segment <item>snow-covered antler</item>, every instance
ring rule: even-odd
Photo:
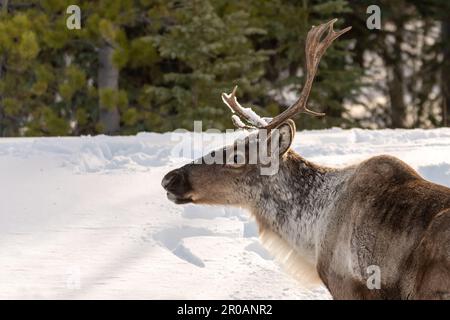
[[[225,104],[229,107],[233,114],[232,119],[233,122],[236,127],[246,129],[252,129],[267,126],[267,122],[258,115],[250,108],[243,108],[238,102],[236,98],[236,94],[237,86],[235,86],[233,90],[230,94],[222,93],[222,99]],[[241,119],[241,118],[245,119],[250,125],[245,124]]]
[[[235,114],[232,117],[233,122],[236,127],[248,129],[257,128],[273,129],[288,119],[292,118],[299,113],[306,113],[315,116],[323,116],[325,113],[319,113],[308,109],[306,105],[312,86],[313,81],[321,58],[327,49],[335,39],[351,29],[351,26],[337,32],[333,31],[333,26],[337,19],[334,19],[328,22],[312,28],[307,35],[305,52],[306,54],[306,80],[299,98],[296,102],[283,112],[275,117],[268,123],[249,108],[244,108],[238,103],[235,95],[237,86],[233,90],[231,94],[222,93],[222,98],[225,103]],[[326,36],[321,39],[327,30]],[[249,123],[245,124],[242,119]]]

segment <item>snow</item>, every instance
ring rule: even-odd
[[[329,295],[324,288],[307,289],[301,286],[285,273],[258,241],[256,226],[245,211],[235,208],[196,206],[192,205],[178,206],[168,201],[160,182],[165,173],[189,161],[189,156],[178,154],[179,140],[174,139],[174,134],[143,133],[128,137],[4,138],[0,140],[0,244],[0,299],[25,298],[92,299],[96,298],[179,299],[328,299]],[[332,166],[345,166],[378,154],[388,154],[396,156],[407,162],[426,178],[450,187],[450,129],[418,130],[344,130],[336,129],[298,132],[293,148],[309,160]],[[209,141],[203,151],[197,144],[191,148],[192,156],[219,146],[226,139],[220,134],[210,134]],[[199,134],[178,134],[187,145]]]
[[[262,118],[250,108],[245,108],[241,106],[237,100],[235,94],[238,86],[235,86],[232,93],[228,94],[222,92],[222,99],[224,103],[228,106],[232,113],[236,113],[230,105],[227,100],[232,99],[234,100],[234,104],[251,124],[257,127],[264,127],[268,124],[264,118]],[[245,128],[246,126],[242,121],[237,115],[232,115],[233,122],[241,128]]]

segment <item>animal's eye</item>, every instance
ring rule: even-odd
[[[242,154],[238,152],[236,152],[227,159],[229,159],[226,164],[231,167],[233,168],[237,168],[245,165],[245,154]]]
[[[215,151],[212,151],[211,153],[211,157],[215,157]]]

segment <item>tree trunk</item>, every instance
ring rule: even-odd
[[[391,128],[404,128],[406,124],[405,125],[406,111],[406,106],[404,101],[404,97],[403,78],[400,63],[397,65],[392,67],[391,71],[391,79],[388,84],[389,88],[388,88],[390,100],[391,108]]]
[[[1,0],[0,3],[2,7],[2,12],[6,14],[8,11],[8,2],[10,1],[6,0]]]
[[[99,91],[106,88],[112,89],[116,91],[118,88],[119,70],[114,65],[112,59],[114,48],[108,45],[106,45],[99,49],[99,59],[98,82],[98,87]],[[120,127],[120,115],[117,106],[103,106],[99,100],[99,116],[100,122],[106,134],[113,134],[117,133]]]
[[[404,99],[404,78],[402,66],[401,53],[401,35],[397,34],[395,38],[395,42],[393,46],[393,58],[388,69],[388,90],[390,99],[391,109],[391,128],[405,128],[406,124],[406,105]]]
[[[444,60],[443,58],[444,63],[442,69],[442,92],[443,96],[442,113],[443,118],[442,123],[443,126],[450,126],[450,44],[448,40],[450,39],[450,16],[442,24],[442,40],[444,44]]]

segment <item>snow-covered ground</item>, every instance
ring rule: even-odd
[[[221,207],[177,206],[168,201],[159,183],[166,172],[188,161],[185,157],[176,156],[177,143],[171,134],[144,133],[133,137],[19,138],[0,139],[0,298],[52,298],[75,299],[79,298],[196,299],[301,299],[330,298],[324,288],[309,290],[300,286],[281,270],[259,243],[255,225],[242,210]],[[293,148],[309,160],[332,166],[345,166],[379,153],[397,156],[414,167],[427,179],[450,186],[450,129],[424,130],[387,130],[375,131],[330,129],[321,131],[298,132]],[[214,147],[212,142],[206,149]]]

